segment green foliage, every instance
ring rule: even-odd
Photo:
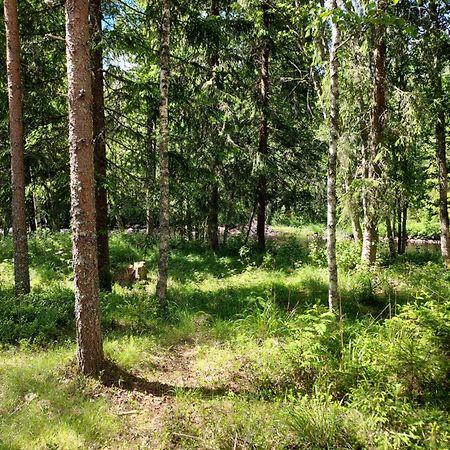
[[[241,238],[232,239],[214,255],[202,243],[173,240],[172,245],[169,309],[161,314],[153,295],[156,276],[155,244],[142,233],[128,234],[114,233],[111,240],[114,267],[144,259],[149,271],[149,280],[131,285],[115,285],[112,293],[101,296],[106,356],[120,367],[118,386],[125,385],[132,375],[140,389],[166,389],[171,393],[158,398],[141,392],[127,394],[118,387],[108,388],[66,376],[74,350],[61,341],[73,338],[73,297],[69,272],[65,261],[71,250],[68,235],[48,233],[38,234],[31,240],[34,293],[18,301],[12,297],[11,240],[1,240],[2,284],[0,308],[0,338],[5,349],[0,357],[0,410],[5,412],[0,420],[1,437],[23,448],[45,448],[45,444],[80,449],[93,444],[115,447],[119,439],[126,449],[145,441],[151,448],[231,448],[236,445],[266,449],[303,448],[446,448],[449,439],[448,418],[448,357],[450,332],[449,275],[439,262],[419,260],[410,252],[401,260],[369,270],[355,263],[359,247],[352,241],[339,242],[341,301],[344,317],[339,321],[327,311],[326,269],[316,263],[308,243],[321,226],[299,230],[286,228],[270,242],[266,256],[249,244],[243,251]],[[123,420],[116,417],[116,401],[120,409],[140,411],[126,426],[132,433],[123,432]],[[82,421],[91,414],[108,417],[101,428],[94,419],[89,426]],[[158,433],[145,434],[157,416]],[[142,407],[141,402],[156,400],[158,407]]]
[[[18,301],[12,293],[2,293],[0,304],[0,343],[16,343],[20,341],[27,341],[39,344],[43,344],[67,335],[73,326],[74,318],[74,298],[73,293],[70,289],[54,288],[41,293],[34,293],[24,296]]]

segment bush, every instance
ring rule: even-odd
[[[67,289],[53,289],[39,294],[35,293],[29,294],[18,299],[11,294],[2,294],[0,304],[0,343],[9,344],[15,344],[22,340],[27,340],[34,343],[40,344],[55,340],[64,335],[73,324],[74,316],[74,296],[72,291]]]

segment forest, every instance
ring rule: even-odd
[[[450,0],[0,0],[0,311],[0,450],[145,449],[159,450],[446,449],[450,447],[450,254],[447,145],[450,135]]]

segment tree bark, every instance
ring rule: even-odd
[[[25,187],[24,138],[22,107],[23,94],[21,76],[20,42],[18,16],[17,0],[4,0],[4,13],[6,33],[7,70],[10,131],[12,199],[13,254],[14,258],[14,272],[16,296],[21,296],[30,292],[30,280],[27,233]]]
[[[100,310],[98,276],[95,201],[93,142],[92,96],[90,65],[90,37],[88,0],[66,0],[65,8],[66,24],[66,42],[68,85],[70,163],[71,181],[71,202],[75,303],[76,334],[77,340],[77,362],[79,371],[87,375],[97,375],[103,363],[102,338],[100,324]]]
[[[170,57],[170,4],[169,0],[162,0],[161,42],[160,61],[160,144],[159,148],[160,170],[160,235],[159,252],[158,275],[156,290],[158,302],[163,306],[166,301],[166,296],[168,275],[169,239],[170,235],[169,220],[169,161],[168,157],[169,139],[169,119],[168,115],[169,97],[169,79]]]
[[[212,182],[210,186],[209,193],[209,204],[208,208],[207,229],[207,236],[208,244],[209,248],[213,251],[217,251],[219,247],[218,226],[218,220],[219,198],[219,192],[218,187],[216,182]]]
[[[106,155],[105,126],[104,88],[103,65],[103,52],[101,47],[102,33],[102,0],[90,0],[90,21],[93,47],[91,52],[92,70],[93,118],[94,156],[94,167],[96,179],[95,191],[97,246],[98,269],[99,275],[99,283],[100,289],[111,292],[111,279],[109,245],[108,222],[108,208],[106,182],[107,160]]]
[[[391,221],[389,214],[387,214],[386,217],[386,231],[389,247],[390,254],[390,258],[393,259],[396,257],[397,253],[395,238]]]
[[[438,8],[438,2],[434,1],[430,1],[430,25],[432,37],[434,42],[433,49],[434,60],[431,77],[434,90],[434,99],[436,103],[435,139],[436,143],[436,157],[438,173],[439,195],[440,236],[441,249],[442,257],[446,266],[450,268],[450,243],[449,224],[448,201],[448,171],[446,157],[446,122],[443,89],[442,84],[442,65],[441,58],[439,54],[439,43],[440,35],[443,31],[441,26]]]
[[[210,250],[217,251],[219,247],[218,222],[219,206],[219,188],[217,180],[217,170],[215,160],[212,165],[211,172],[212,180],[209,189],[208,209],[207,226],[207,239]],[[216,86],[216,73],[219,60],[218,50],[214,47],[210,62],[215,88]],[[220,7],[219,0],[211,0],[211,6],[210,15],[213,17],[218,17],[220,13]],[[212,136],[217,135],[216,127],[214,126],[212,130]]]
[[[150,99],[147,99],[147,122],[146,126],[147,130],[147,138],[146,147],[147,147],[146,162],[146,232],[148,236],[154,235],[155,225],[154,196],[156,174],[156,142],[154,132],[156,125],[156,110]]]
[[[266,157],[268,153],[268,110],[269,102],[268,98],[269,86],[269,71],[270,41],[267,35],[262,41],[260,68],[260,94],[261,116],[259,127],[259,143],[258,150],[262,163],[262,169],[258,179],[257,190],[257,235],[258,245],[261,249],[265,249],[265,237],[266,220],[267,196]],[[269,3],[265,0],[262,5],[264,34],[268,35],[270,22],[269,19]]]
[[[380,180],[381,174],[381,168],[377,159],[382,138],[383,116],[385,105],[385,69],[386,49],[384,39],[384,27],[381,23],[374,26],[374,43],[373,56],[374,78],[371,113],[371,122],[369,143],[368,176],[368,184],[365,188],[363,203],[365,217],[362,254],[362,262],[371,265],[375,263],[377,250],[378,236],[379,200],[378,202],[379,190],[376,183]],[[377,8],[379,12],[384,12],[385,0],[378,0]]]
[[[407,227],[407,221],[408,205],[407,203],[403,206],[402,217],[402,232],[401,249],[401,253],[399,254],[404,254],[406,250],[407,242],[408,238]]]
[[[327,200],[327,245],[328,275],[329,283],[328,296],[329,308],[331,312],[338,312],[338,274],[336,256],[336,207],[337,203],[336,192],[336,174],[339,133],[339,61],[337,53],[340,42],[340,32],[336,17],[332,17],[332,39],[330,53],[329,65],[331,86],[330,87],[330,136],[328,156]],[[337,0],[331,0],[331,7],[332,12],[337,12]]]

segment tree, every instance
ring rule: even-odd
[[[263,0],[262,5],[262,24],[264,37],[261,44],[260,63],[260,102],[261,116],[259,126],[259,141],[258,150],[262,163],[263,167],[259,176],[257,188],[257,234],[258,244],[263,250],[265,247],[266,210],[267,206],[267,177],[265,171],[266,158],[268,153],[268,136],[269,132],[268,125],[268,116],[269,70],[270,42],[268,35],[270,22],[269,17],[269,11],[270,7],[269,0]]]
[[[22,110],[22,102],[23,96],[21,74],[20,43],[17,0],[4,0],[4,8],[7,50],[7,67],[9,110],[11,157],[12,203],[12,214],[14,249],[14,270],[16,295],[20,296],[29,293],[30,289],[26,214],[25,193],[24,133]]]
[[[77,347],[77,362],[79,371],[87,375],[97,374],[102,366],[103,358],[102,338],[100,324],[100,303],[99,299],[95,205],[92,104],[92,91],[90,67],[90,30],[88,17],[89,9],[88,0],[67,0],[65,5],[66,23],[66,45],[68,84],[70,161],[71,181],[71,202],[75,307]]]
[[[362,252],[361,258],[363,262],[369,265],[375,263],[378,240],[378,228],[379,210],[380,204],[378,198],[380,191],[376,184],[380,182],[381,172],[381,166],[379,160],[379,154],[382,136],[383,120],[383,114],[385,107],[385,70],[386,48],[384,38],[384,26],[381,21],[374,25],[373,62],[373,81],[371,115],[369,145],[364,164],[367,185],[365,188],[363,197],[364,219],[364,228]],[[377,0],[377,12],[379,16],[385,11],[385,0]]]
[[[96,203],[96,216],[97,250],[99,281],[100,288],[106,291],[111,291],[111,281],[109,247],[108,224],[108,211],[106,181],[106,171],[107,167],[105,132],[106,132],[105,121],[104,87],[103,66],[102,35],[102,0],[90,0],[90,21],[93,47],[91,52],[92,66],[93,124],[94,154],[94,167],[96,179],[95,197]]]
[[[330,82],[330,138],[328,156],[327,202],[327,250],[329,283],[328,298],[330,311],[336,311],[338,306],[338,275],[336,257],[336,208],[337,204],[336,191],[336,177],[337,155],[339,136],[339,61],[337,53],[340,43],[340,31],[336,14],[338,11],[336,0],[332,0],[331,4],[331,8],[333,15],[331,22],[332,30],[332,39],[329,60]]]
[[[433,88],[434,99],[436,103],[435,120],[435,128],[436,158],[438,170],[439,196],[440,239],[442,256],[446,266],[450,267],[450,243],[449,224],[448,201],[448,175],[446,155],[446,118],[441,74],[443,62],[442,47],[440,40],[441,29],[438,6],[436,0],[431,0],[429,5],[430,9],[431,31],[435,41],[432,66],[431,71],[431,80]]]
[[[158,277],[156,289],[157,298],[160,304],[165,304],[166,298],[168,271],[169,245],[170,230],[169,225],[169,159],[168,155],[169,145],[169,81],[170,59],[170,0],[162,0],[161,42],[160,59],[160,144],[159,148],[160,170],[160,197],[159,248]]]
[[[213,160],[211,171],[212,180],[209,189],[207,228],[207,237],[209,248],[215,252],[219,247],[218,224],[219,198],[219,187],[218,187],[216,162]],[[213,46],[213,50],[210,61],[211,68],[214,87],[215,87],[214,91],[217,91],[217,75],[216,75],[218,63],[218,49]],[[212,0],[211,3],[210,16],[215,19],[219,18],[220,10],[219,0]],[[214,130],[217,134],[217,127],[214,127]]]

